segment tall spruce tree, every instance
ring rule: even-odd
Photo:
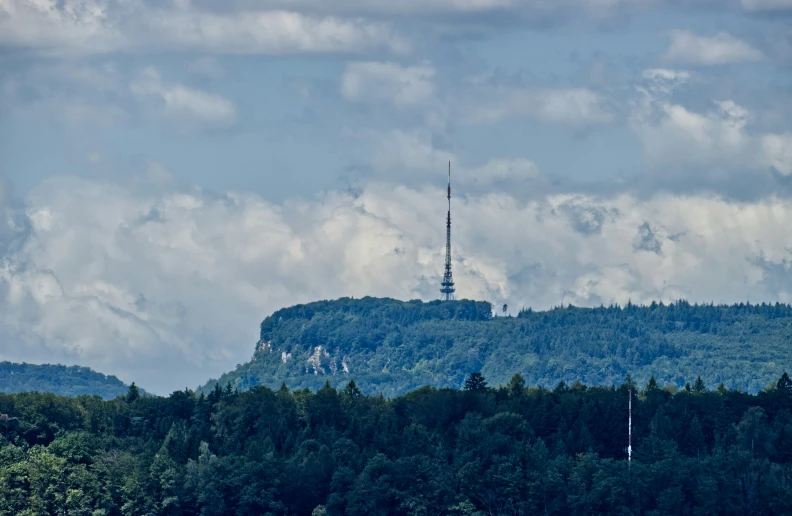
[[[698,376],[693,387],[693,391],[699,393],[703,392],[707,389],[701,377],[699,376]]]
[[[487,388],[487,383],[483,375],[479,372],[473,372],[466,380],[464,386],[464,390],[469,391],[485,391]]]
[[[783,391],[787,393],[792,394],[792,379],[788,376],[787,372],[784,372],[781,377],[776,384],[776,388],[781,391]]]

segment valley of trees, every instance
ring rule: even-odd
[[[76,366],[52,365],[48,364],[40,365],[4,361],[0,363],[0,392],[10,393],[31,392],[47,392],[65,396],[98,395],[106,399],[111,399],[125,393],[128,387],[116,377],[102,374],[86,367]]]
[[[471,374],[461,390],[422,388],[395,399],[363,395],[353,381],[338,391],[327,384],[316,392],[259,386],[239,393],[216,385],[207,395],[181,390],[168,397],[143,397],[133,383],[126,395],[106,402],[97,396],[60,397],[49,394],[0,394],[0,515],[313,515],[599,515],[772,515],[792,513],[792,382],[785,373],[773,386],[755,395],[708,385],[700,378],[691,378],[680,391],[661,388],[653,378],[640,388],[629,379],[615,388],[560,383],[551,390],[527,387],[518,374],[501,387],[491,388],[483,375]],[[633,459],[629,467],[625,458],[628,388],[633,388]]]
[[[353,378],[364,393],[393,397],[424,386],[460,388],[469,371],[479,371],[496,383],[506,383],[514,372],[521,374],[529,385],[553,386],[560,381],[602,385],[619,384],[629,372],[642,385],[653,375],[661,385],[683,386],[685,379],[700,375],[708,384],[757,393],[792,367],[792,306],[783,304],[693,305],[684,301],[671,304],[634,305],[593,308],[564,307],[542,312],[522,310],[517,317],[494,317],[490,303],[473,301],[429,302],[369,298],[357,299],[344,298],[333,301],[323,301],[281,309],[262,321],[260,339],[251,361],[220,377],[218,381],[241,390],[261,384],[276,389],[282,381],[297,388],[319,389],[327,381],[338,387]],[[200,389],[204,392],[211,390],[214,379]]]

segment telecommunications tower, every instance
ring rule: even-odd
[[[447,224],[445,268],[444,275],[440,290],[443,300],[448,301],[453,300],[455,291],[453,278],[452,276],[451,253],[451,185],[450,181],[451,169],[451,164],[449,160],[448,171],[448,182],[447,195],[448,203]]]

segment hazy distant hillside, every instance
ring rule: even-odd
[[[261,323],[261,337],[251,361],[222,376],[218,381],[242,389],[261,384],[276,388],[284,381],[290,388],[319,388],[327,380],[336,385],[354,379],[363,391],[393,396],[426,384],[459,388],[470,371],[481,371],[492,384],[506,383],[514,372],[523,375],[529,385],[553,386],[559,382],[579,380],[587,384],[620,384],[629,372],[641,385],[653,374],[661,385],[673,384],[680,387],[700,375],[710,388],[720,384],[753,392],[761,390],[787,370],[792,371],[792,308],[788,305],[764,305],[702,306],[681,302],[671,305],[608,307],[589,309],[570,307],[541,312],[524,311],[517,317],[493,317],[490,303],[468,301],[442,302],[401,301],[371,298],[343,299],[301,305],[277,311]]]
[[[99,395],[106,399],[110,399],[126,392],[128,387],[115,376],[107,376],[86,367],[74,366],[69,367],[61,365],[37,365],[22,363],[0,362],[0,392],[10,393],[29,392],[46,392],[66,396],[91,395]]]

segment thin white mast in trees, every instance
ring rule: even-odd
[[[631,446],[631,386],[628,390],[629,395],[628,410],[628,445],[627,449],[628,457],[628,469],[630,468],[631,460],[632,447]]]
[[[449,160],[448,169],[448,180],[447,197],[448,201],[447,224],[446,256],[445,259],[445,271],[440,291],[442,295],[442,299],[446,301],[454,300],[455,287],[452,275],[451,254],[451,178],[451,164]]]

